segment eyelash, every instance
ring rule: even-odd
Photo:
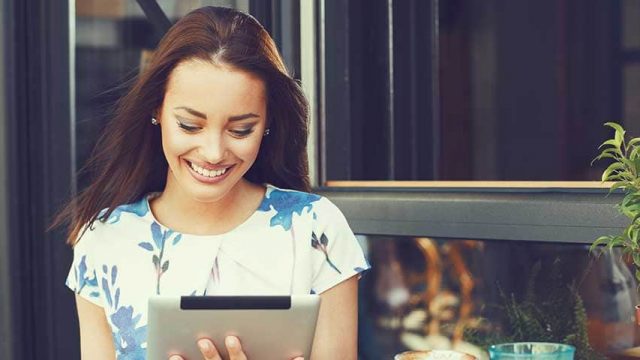
[[[199,130],[201,128],[197,127],[189,126],[179,121],[177,121],[177,124],[179,127],[187,132],[195,132]]]
[[[251,129],[241,130],[230,130],[230,131],[234,136],[242,138],[245,137],[249,136],[254,131],[253,128],[249,128]],[[180,128],[189,133],[193,133],[196,132],[202,128],[187,125],[179,121],[177,123]]]

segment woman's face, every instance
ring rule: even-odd
[[[220,200],[234,188],[256,160],[266,125],[266,93],[263,81],[252,74],[223,65],[215,65],[206,61],[191,60],[180,63],[172,72],[169,78],[163,103],[157,118],[161,127],[163,150],[170,169],[168,177],[166,190],[170,191],[179,190],[182,194],[203,202],[210,202]]]

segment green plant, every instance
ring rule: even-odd
[[[506,293],[502,287],[498,286],[500,297],[500,304],[492,305],[504,315],[504,320],[500,327],[486,323],[483,329],[466,328],[464,336],[464,340],[485,348],[493,344],[528,341],[553,342],[569,344],[576,347],[575,359],[588,360],[600,360],[605,358],[591,347],[587,334],[587,319],[585,307],[573,281],[568,284],[562,274],[561,262],[557,257],[551,265],[546,267],[547,272],[541,273],[542,265],[541,261],[536,262],[530,272],[524,296],[519,297],[512,293]]]
[[[609,250],[617,246],[621,248],[624,254],[630,256],[635,266],[635,277],[640,282],[640,137],[632,138],[626,142],[626,131],[618,124],[610,122],[604,124],[615,130],[614,137],[606,141],[598,148],[603,150],[591,163],[603,159],[612,159],[613,161],[602,173],[602,182],[610,181],[614,183],[610,186],[609,194],[618,189],[624,191],[625,196],[616,206],[619,212],[630,219],[629,225],[619,235],[608,235],[597,238],[591,245],[591,252],[601,245],[606,245]]]

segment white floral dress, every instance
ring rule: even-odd
[[[74,292],[104,309],[111,329],[118,360],[146,359],[147,302],[149,297],[157,294],[168,295],[279,295],[321,293],[343,281],[370,268],[355,237],[339,209],[326,198],[313,194],[281,189],[268,184],[265,196],[259,208],[243,223],[230,232],[219,235],[194,235],[178,233],[158,223],[150,210],[148,198],[158,194],[149,194],[136,203],[122,205],[115,209],[106,222],[97,221],[86,232],[74,248],[74,259],[66,283]]]

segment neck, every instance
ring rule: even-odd
[[[254,201],[257,189],[261,192],[261,188],[242,179],[226,194],[221,198],[215,201],[209,202],[200,201],[186,194],[169,174],[166,187],[161,195],[152,202],[151,207],[158,221],[169,227],[181,232],[197,234],[212,234],[225,232],[241,221],[254,211],[257,206]]]

